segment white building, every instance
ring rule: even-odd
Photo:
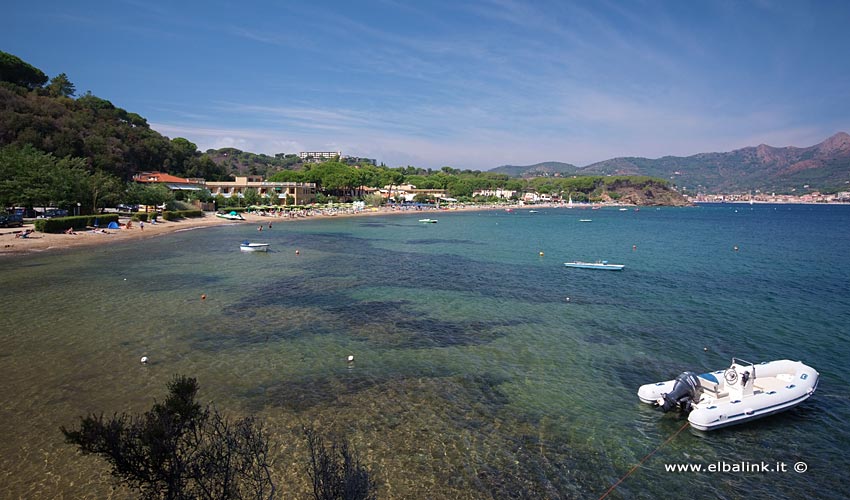
[[[495,197],[505,199],[509,199],[515,196],[517,192],[513,190],[505,190],[500,188],[498,189],[492,189],[478,190],[474,191],[472,196],[475,197],[479,196],[486,197]]]
[[[384,198],[392,198],[398,201],[404,201],[409,202],[413,201],[416,196],[420,194],[440,200],[448,199],[448,191],[444,189],[417,189],[415,185],[408,184],[406,185],[400,185],[386,186],[379,191]]]
[[[342,157],[342,153],[339,151],[334,152],[320,151],[315,151],[311,152],[299,152],[298,155],[302,160],[312,159],[315,160],[328,160],[332,159],[336,157]]]

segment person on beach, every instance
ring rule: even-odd
[[[140,225],[140,230],[144,231],[144,221],[140,221],[139,227]]]

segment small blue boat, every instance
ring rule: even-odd
[[[622,270],[624,267],[624,265],[618,264],[609,264],[608,261],[598,261],[593,263],[589,262],[576,261],[574,262],[568,262],[564,263],[565,267],[588,269],[611,270]]]

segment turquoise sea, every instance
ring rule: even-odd
[[[597,498],[677,431],[685,420],[639,403],[635,392],[641,384],[673,378],[684,370],[704,371],[725,368],[733,356],[756,362],[785,358],[804,361],[821,372],[817,394],[794,410],[756,422],[709,433],[686,429],[660,448],[620,484],[608,498],[849,498],[850,442],[850,206],[772,205],[708,205],[699,207],[583,210],[560,208],[426,214],[440,223],[422,225],[417,214],[279,222],[259,234],[252,224],[199,229],[141,241],[0,259],[0,285],[3,291],[0,334],[0,495],[4,498],[132,498],[132,491],[113,486],[105,461],[79,455],[62,440],[59,425],[72,426],[88,412],[142,412],[165,395],[165,384],[177,373],[199,378],[201,399],[229,415],[261,416],[274,441],[275,477],[282,498],[309,498],[302,424],[347,436],[378,483],[381,499]],[[665,464],[785,463],[786,472],[667,472]],[[601,259],[627,266],[620,272],[567,269],[563,261]],[[237,247],[244,238],[271,243],[272,253],[242,254]],[[806,463],[806,472],[794,472],[798,461]]]

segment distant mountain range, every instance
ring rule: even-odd
[[[642,175],[666,179],[689,192],[732,192],[755,191],[783,193],[816,191],[850,191],[850,135],[840,132],[820,143],[806,148],[790,147],[772,147],[764,144],[723,153],[703,153],[686,157],[667,156],[656,159],[636,157],[624,157],[607,160],[582,167],[560,162],[548,162],[525,166],[500,166],[491,171],[518,177],[590,175]]]

